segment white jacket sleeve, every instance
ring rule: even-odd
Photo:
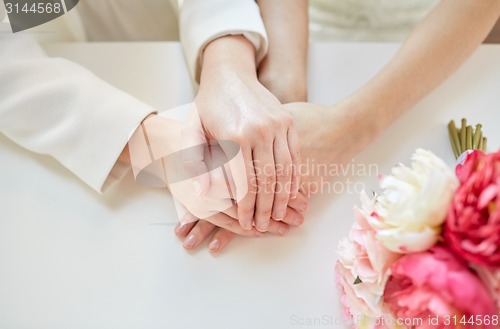
[[[202,53],[204,48],[208,43],[221,36],[235,34],[241,34],[251,42],[256,50],[256,60],[258,64],[265,56],[267,52],[268,43],[266,31],[261,17],[258,5],[252,0],[185,0],[180,2],[179,22],[180,37],[189,70],[194,80],[198,83],[201,71]]]
[[[0,25],[1,25],[3,21],[5,24],[8,20],[7,16],[3,2],[1,2],[0,5]]]
[[[151,107],[104,82],[85,69],[67,60],[47,57],[38,44],[26,36],[5,32],[11,28],[0,23],[0,131],[15,142],[32,151],[52,156],[94,189],[101,192],[105,181],[133,131],[148,114],[155,111]]]

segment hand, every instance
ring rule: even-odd
[[[329,170],[319,170],[320,166],[344,165],[375,139],[379,131],[378,123],[382,119],[369,115],[369,106],[352,98],[347,98],[336,104],[329,106],[307,103],[295,103],[285,104],[285,108],[292,114],[301,140],[301,153],[304,160],[301,169],[301,191],[307,196],[320,192],[322,184],[336,177],[327,177]]]
[[[301,140],[301,152],[305,160],[302,169],[301,191],[305,194],[300,193],[298,198],[290,201],[289,206],[299,211],[305,210],[307,203],[305,196],[320,192],[317,187],[332,177],[318,175],[318,168],[305,167],[305,164],[317,166],[346,163],[375,137],[374,132],[370,127],[370,123],[363,122],[357,114],[359,107],[352,100],[345,100],[332,106],[326,106],[309,103],[292,103],[283,105],[292,115],[296,123],[297,130]],[[211,239],[208,247],[211,252],[217,252],[226,247],[235,234],[224,228],[218,228],[206,222],[201,221],[184,226],[178,225],[176,229],[176,235],[184,239],[184,247],[190,250],[198,247],[203,240]],[[288,222],[289,209],[285,222]],[[371,118],[372,123],[377,120],[375,118]],[[275,229],[270,225],[270,231]],[[231,221],[231,217],[225,219]]]
[[[196,124],[197,120],[193,118],[182,124],[177,121],[156,115],[152,115],[142,122],[130,139],[128,146],[132,167],[137,181],[148,186],[163,187],[168,186],[174,198],[181,221],[204,219],[210,220],[211,216],[229,210],[234,206],[231,193],[232,177],[231,172],[227,170],[228,164],[239,161],[237,156],[228,160],[220,146],[216,145],[207,148],[201,124]],[[176,110],[190,111],[195,115],[194,105],[186,105]],[[207,184],[205,193],[200,193],[197,184],[201,181]],[[197,218],[184,218],[185,214],[194,214]],[[256,230],[252,228],[248,233],[255,234]],[[201,159],[197,158],[201,148]],[[244,166],[241,158],[239,166]],[[196,118],[196,115],[190,116]]]
[[[240,145],[245,165],[245,172],[231,165],[230,167],[235,183],[238,202],[238,218],[242,228],[251,229],[254,217],[256,228],[263,232],[268,229],[271,217],[279,221],[285,217],[288,201],[297,196],[300,177],[294,169],[300,166],[300,153],[298,139],[291,117],[283,108],[277,99],[257,80],[252,46],[242,36],[228,36],[213,41],[205,49],[199,92],[195,101],[201,121],[209,139],[233,141]],[[242,192],[248,192],[241,200]]]
[[[201,219],[206,219],[220,212],[224,212],[233,207],[235,191],[235,185],[230,168],[238,168],[244,171],[244,162],[238,145],[226,141],[219,143],[207,140],[195,106],[192,103],[192,107],[185,110],[189,111],[188,119],[183,125],[181,136],[182,151],[169,156],[170,162],[166,165],[173,174],[169,175],[169,186],[181,216],[181,222],[186,224],[187,220],[182,216],[192,214],[196,220]],[[221,147],[225,147],[226,152]],[[231,153],[228,158],[227,153]]]
[[[248,231],[244,230],[238,225],[234,225],[237,221],[233,218],[224,214],[216,215],[217,218],[209,222],[202,220],[183,225],[179,223],[175,228],[175,233],[179,238],[183,239],[183,245],[186,250],[194,250],[204,241],[210,239],[208,246],[209,252],[214,253],[221,252],[236,235],[249,236]],[[307,200],[303,195],[299,194],[297,198],[291,201],[290,207],[283,221],[277,221],[271,220],[268,232],[279,236],[283,236],[287,234],[290,226],[295,227],[301,226],[304,222],[304,218],[301,213],[307,209],[308,204]],[[259,237],[264,234],[259,232]],[[213,224],[215,221],[219,227]]]
[[[212,145],[208,150],[202,147],[201,157],[200,161],[195,161],[200,154],[198,146],[205,142],[201,126],[195,116],[183,124],[167,118],[152,115],[145,120],[132,136],[129,145],[132,166],[139,182],[154,182],[156,187],[166,183],[165,173],[167,174],[169,186],[173,196],[183,224],[194,225],[189,223],[197,221],[201,218],[206,219],[195,225],[200,229],[204,227],[221,227],[228,233],[250,236],[262,236],[262,233],[253,228],[245,231],[237,222],[237,207],[233,205],[230,189],[234,185],[231,172],[223,170],[234,158],[229,161],[219,145]],[[288,224],[296,226],[302,224],[303,218],[295,209],[290,209],[285,218],[284,222],[272,222],[270,226],[270,232],[280,235],[285,235],[288,230]],[[294,203],[299,211],[304,211],[307,207],[307,201],[303,198],[295,198]],[[195,182],[199,182],[201,177],[202,182],[208,183],[207,191],[202,194],[197,194]],[[196,114],[192,106],[187,105],[179,109],[185,111],[192,110],[191,114]],[[194,244],[192,236],[189,241]],[[194,152],[191,151],[194,144]]]

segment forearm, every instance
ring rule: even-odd
[[[380,132],[434,89],[456,70],[473,52],[485,38],[500,15],[500,1],[496,0],[473,1],[469,0],[443,0],[414,30],[393,59],[368,83],[349,98],[358,108],[359,119],[367,123],[366,130],[374,134]]]
[[[292,90],[278,90],[274,93],[287,94],[285,95],[276,95],[282,102],[305,101],[307,97],[307,88],[306,84],[307,72],[308,28],[308,0],[257,0],[268,36],[269,44],[268,53],[258,71],[268,70],[267,74],[262,74],[261,81],[265,86],[271,89],[276,88],[275,83],[280,83],[283,87]]]

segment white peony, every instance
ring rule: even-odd
[[[438,157],[431,152],[418,148],[412,156],[412,164],[411,168],[400,164],[392,169],[391,175],[381,177],[379,184],[382,190],[382,194],[376,198],[375,209],[367,219],[372,227],[377,231],[376,237],[385,247],[394,252],[405,253],[425,251],[436,243],[441,233],[441,227],[446,218],[446,214],[454,193],[458,185],[458,180],[452,170]]]

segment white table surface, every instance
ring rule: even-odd
[[[351,208],[359,201],[356,193],[326,194],[313,198],[305,225],[284,238],[236,239],[220,256],[211,256],[205,248],[190,254],[185,252],[172,231],[176,218],[172,201],[165,190],[149,190],[136,186],[130,175],[104,196],[99,196],[49,157],[31,154],[0,135],[0,328],[223,328],[227,329],[344,328],[337,323],[341,314],[333,273],[338,240],[347,234],[353,219]],[[500,75],[500,46],[489,45],[481,47],[457,73],[396,123],[354,160],[354,165],[377,165],[381,174],[398,162],[408,163],[411,153],[418,147],[430,149],[452,164],[453,158],[448,142],[446,124],[451,119],[459,120],[463,115],[473,122],[482,122],[489,141],[490,150],[498,149],[500,139]],[[106,80],[161,110],[190,102],[193,94],[179,45],[175,43],[129,44],[54,45],[47,48],[50,54],[66,57],[82,64]],[[310,56],[310,97],[313,102],[332,103],[366,82],[397,51],[397,44],[314,44]],[[376,173],[361,177],[348,176],[339,178],[339,189],[361,184],[371,191],[376,185]]]

